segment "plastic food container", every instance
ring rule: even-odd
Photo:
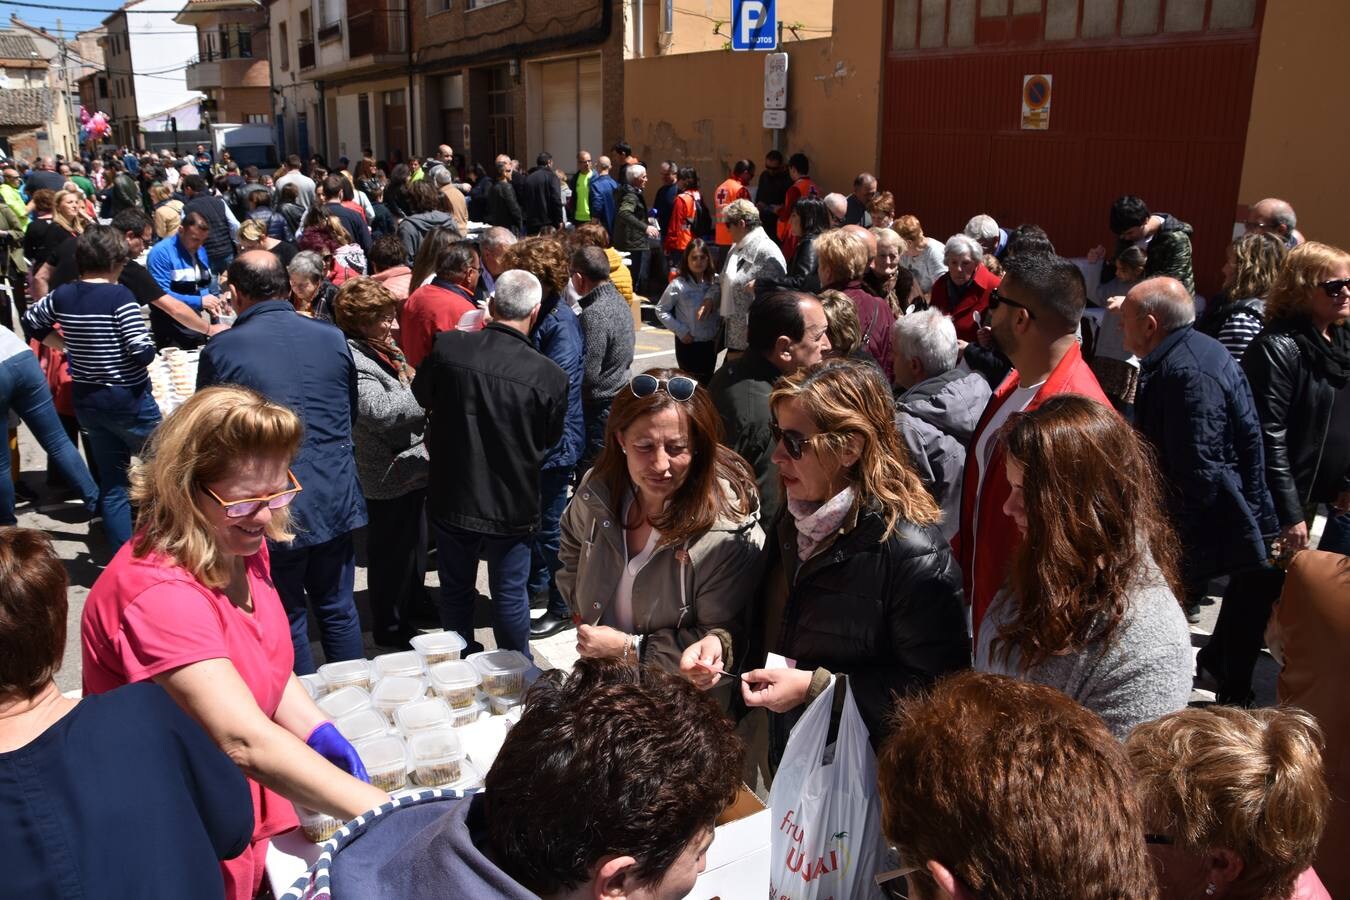
[[[454,660],[436,664],[429,669],[432,686],[436,694],[446,700],[453,709],[463,709],[469,707],[474,701],[482,679],[477,668],[468,661]]]
[[[406,786],[408,772],[407,749],[402,739],[396,736],[386,735],[352,743],[366,768],[372,785],[386,792],[391,792]]]
[[[487,703],[479,698],[475,698],[468,707],[451,710],[451,726],[457,727],[478,721],[487,708]]]
[[[316,702],[322,712],[330,718],[335,720],[351,714],[359,710],[371,708],[371,697],[365,689],[358,687],[345,687],[319,698]]]
[[[414,650],[376,656],[373,661],[374,677],[377,681],[389,676],[419,677],[424,673],[424,667],[420,657]]]
[[[416,733],[409,739],[409,747],[413,760],[414,778],[418,784],[427,787],[436,787],[450,784],[460,779],[465,752],[457,734],[450,728],[435,728]]]
[[[451,722],[451,709],[446,701],[439,698],[424,699],[398,708],[395,713],[395,723],[406,738],[419,731],[437,727],[448,727]]]
[[[317,845],[328,841],[343,824],[340,820],[321,812],[314,811],[295,803],[294,807],[300,824],[301,830],[307,840]]]
[[[453,660],[459,660],[461,653],[466,647],[466,641],[455,631],[443,631],[427,634],[420,634],[411,638],[410,643],[414,650],[422,659],[424,666],[428,668],[438,663]]]
[[[300,676],[299,680],[312,699],[317,700],[328,693],[328,688],[322,677],[316,674]]]
[[[524,675],[531,665],[528,659],[517,651],[507,650],[496,650],[474,654],[469,659],[481,675],[483,692],[491,696],[521,695],[524,689]]]
[[[395,711],[400,707],[424,698],[426,687],[423,677],[410,677],[395,675],[390,675],[378,681],[371,695],[371,701],[374,708],[385,715],[391,725],[394,721]]]
[[[335,728],[349,741],[355,742],[389,734],[389,723],[384,714],[370,707],[366,707],[334,721]]]
[[[504,715],[511,709],[520,705],[523,699],[521,695],[504,695],[502,696],[491,696],[488,698],[489,708],[493,716],[500,716]]]
[[[366,689],[370,688],[370,665],[367,660],[361,659],[328,663],[319,667],[318,673],[327,685],[329,691],[335,691],[340,688],[348,686],[356,686]]]

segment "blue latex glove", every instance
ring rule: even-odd
[[[331,722],[324,722],[312,731],[306,741],[307,745],[335,766],[366,783],[371,781],[355,748],[336,728]]]

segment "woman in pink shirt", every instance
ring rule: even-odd
[[[1330,797],[1323,771],[1321,730],[1312,715],[1292,707],[1248,710],[1224,706],[1184,709],[1136,727],[1125,743],[1135,772],[1147,828],[1145,839],[1154,856],[1161,900],[1207,900],[1211,898],[1259,898],[1263,900],[1331,900],[1311,866],[1325,826]]]
[[[199,391],[153,433],[142,462],[131,474],[131,498],[140,510],[135,535],[120,550],[89,592],[82,619],[83,685],[86,694],[102,694],[126,683],[153,680],[196,720],[249,778],[256,822],[249,849],[222,865],[228,900],[246,900],[258,892],[269,838],[297,825],[292,802],[347,820],[388,800],[384,793],[369,785],[357,753],[324,716],[292,673],[293,652],[286,613],[270,577],[265,539],[288,540],[287,504],[301,488],[288,468],[301,442],[302,426],[295,414],[242,387],[226,386]]]

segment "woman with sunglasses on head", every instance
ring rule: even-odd
[[[563,517],[558,588],[578,618],[578,652],[584,657],[612,657],[679,673],[704,690],[730,681],[717,673],[730,668],[746,602],[756,580],[763,535],[757,523],[758,496],[753,472],[745,461],[723,444],[721,420],[707,391],[687,376],[671,369],[653,369],[636,377],[615,397],[602,450],[593,469],[584,477]]]
[[[769,717],[769,762],[775,768],[790,730],[803,708],[828,685],[831,674],[846,675],[874,744],[881,742],[895,697],[926,688],[943,675],[970,666],[970,645],[962,602],[959,570],[938,526],[941,512],[912,467],[895,428],[892,395],[878,367],[840,358],[780,378],[770,399],[777,448],[773,454],[787,503],[766,540],[765,571],[750,631],[749,665],[762,665],[770,652],[794,661],[792,668],[759,668],[745,673],[741,690],[745,705],[779,714]]]
[[[129,683],[154,680],[193,718],[248,776],[256,820],[249,848],[223,866],[227,899],[251,899],[260,885],[269,838],[297,825],[290,801],[346,820],[387,800],[386,795],[368,784],[358,754],[319,710],[292,671],[293,651],[288,618],[270,576],[266,539],[289,539],[287,506],[302,488],[288,468],[301,443],[302,426],[296,414],[243,387],[225,386],[200,390],[160,426],[132,475],[132,498],[140,510],[135,533],[96,581],[85,603],[81,627],[84,692],[97,695]]]
[[[1321,505],[1327,506],[1327,522],[1317,549],[1350,554],[1350,252],[1325,244],[1309,241],[1289,251],[1266,301],[1266,326],[1246,349],[1241,362],[1253,394],[1263,436],[1266,481],[1275,504],[1283,552],[1292,554],[1309,546],[1309,525]],[[1283,585],[1283,572],[1269,565],[1245,574],[1226,595],[1211,641],[1198,654],[1197,665],[1218,682],[1220,702],[1246,703],[1250,701],[1252,672],[1260,653],[1266,621]]]

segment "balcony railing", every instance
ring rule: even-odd
[[[349,56],[354,59],[362,56],[376,54],[394,54],[406,52],[405,12],[404,8],[367,10],[349,16]]]
[[[315,44],[311,41],[302,41],[298,42],[297,51],[299,66],[301,70],[313,68],[316,62]]]

